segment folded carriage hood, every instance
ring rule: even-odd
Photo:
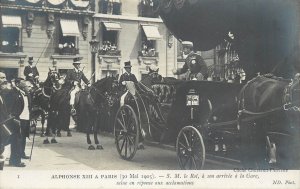
[[[236,49],[245,68],[248,72],[261,72],[263,73],[270,72],[276,67],[282,66],[286,75],[292,71],[285,65],[294,65],[293,69],[296,67],[299,73],[299,35],[300,21],[299,10],[300,4],[298,0],[163,0],[156,1],[160,15],[168,29],[172,32],[177,39],[184,40],[188,40],[194,42],[194,47],[198,50],[208,50],[212,49],[223,41],[227,36],[229,31],[233,33],[235,37],[235,43]]]

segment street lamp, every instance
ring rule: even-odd
[[[95,75],[96,69],[95,71],[96,63],[96,54],[98,51],[99,46],[99,42],[96,38],[96,35],[94,35],[93,34],[92,39],[89,43],[91,48],[92,58],[92,65],[93,75],[92,73],[93,82],[95,82]]]

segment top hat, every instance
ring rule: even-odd
[[[182,41],[182,46],[194,47],[193,46],[193,42],[189,41]]]
[[[124,68],[131,68],[132,66],[131,67],[131,62],[129,61],[125,62],[124,63]]]
[[[28,62],[33,62],[33,57],[29,57],[28,60]]]
[[[80,64],[81,62],[80,63],[81,58],[79,57],[77,57],[73,59],[73,64]]]

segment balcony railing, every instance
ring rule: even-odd
[[[160,54],[156,51],[140,51],[138,52],[139,56],[144,57],[158,57],[159,55]]]
[[[60,55],[74,55],[79,54],[79,49],[77,48],[56,48],[56,51],[54,51]]]
[[[139,16],[144,17],[154,18],[158,18],[159,14],[158,11],[154,11],[154,10],[153,6],[147,5],[141,3],[139,6]]]
[[[121,56],[121,51],[119,50],[105,50],[101,49],[98,51],[99,55],[103,55],[116,56]]]
[[[23,47],[21,46],[13,46],[7,45],[5,46],[0,46],[0,51],[4,53],[12,53],[23,52]]]

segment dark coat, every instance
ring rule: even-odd
[[[205,77],[203,78],[207,78],[208,74],[208,69],[206,64],[201,56],[193,52],[189,54],[186,59],[185,62],[184,66],[180,69],[178,69],[177,74],[179,75],[185,73],[189,70],[191,73],[192,74],[200,73]]]
[[[66,78],[66,83],[72,84],[72,82],[77,81],[80,85],[81,81],[82,80],[83,80],[85,84],[89,84],[89,81],[81,70],[80,69],[77,73],[75,70],[76,69],[71,69],[73,70],[68,70]]]
[[[26,80],[31,80],[33,81],[36,76],[39,76],[39,71],[38,73],[37,67],[33,66],[34,67],[26,66],[24,70],[24,75],[26,78]],[[29,76],[30,73],[34,74],[32,75],[34,76]]]
[[[122,84],[123,81],[132,81],[136,83],[138,82],[134,74],[129,73],[131,74],[129,74],[126,72],[120,76],[119,84]]]

